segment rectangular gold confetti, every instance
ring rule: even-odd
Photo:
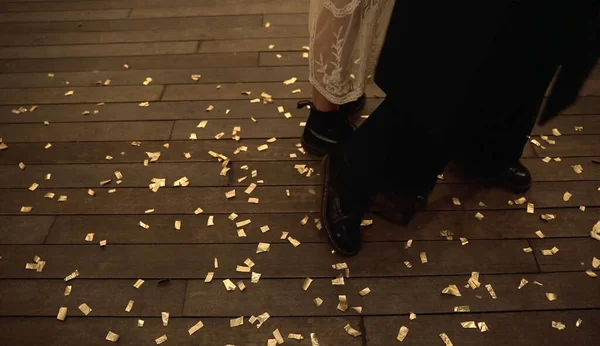
[[[145,229],[149,229],[150,227],[151,226],[141,221],[139,221],[138,225],[143,228]]]
[[[359,291],[359,295],[364,296],[368,295],[371,291],[369,287],[367,287],[363,288],[363,289]]]
[[[350,335],[356,337],[357,337],[363,334],[362,333],[355,329],[350,326],[350,324],[348,324],[344,326],[344,330]]]
[[[306,291],[307,291],[313,281],[314,280],[308,277],[304,280],[302,287],[303,290]]]
[[[102,248],[103,247],[107,245],[107,240],[101,240],[100,242],[99,240],[99,244]]]
[[[410,261],[404,261],[404,265],[408,268],[410,268],[408,269],[412,268],[412,263],[411,265]]]
[[[144,326],[145,322],[144,320],[140,319],[138,319],[137,323],[137,327],[141,327],[140,328]]]
[[[248,200],[248,203],[252,203],[257,204],[259,203],[259,198],[254,197],[250,197]]]
[[[218,269],[219,267],[219,263],[218,258],[214,258],[213,265],[215,269]]]
[[[257,247],[256,252],[256,253],[260,253],[267,252],[270,250],[270,244],[268,243],[264,243],[260,242]]]
[[[284,340],[278,328],[273,331],[273,335],[278,345],[284,343]]]
[[[427,263],[428,261],[427,256],[425,252],[421,252],[420,255],[420,259],[423,264]]]
[[[143,285],[145,281],[141,279],[139,279],[134,283],[133,288],[134,286],[137,290],[138,289]]]
[[[236,190],[234,189],[225,193],[226,198],[228,199],[232,198],[236,196]]]
[[[212,215],[210,215],[207,220],[207,226],[214,226],[214,216]]]
[[[465,329],[476,329],[478,328],[475,322],[476,321],[463,321],[465,322],[461,322],[461,327]]]
[[[208,272],[206,276],[204,281],[205,283],[209,283],[213,280],[214,276],[214,272]]]
[[[168,339],[167,335],[165,334],[163,334],[163,335],[155,339],[155,343],[158,345],[163,343],[167,341]]]
[[[497,296],[491,284],[486,284],[485,286],[489,293],[492,298],[493,299],[497,299]]]
[[[397,338],[398,341],[403,342],[407,335],[409,331],[409,329],[405,326],[401,326],[398,333]]]
[[[85,303],[83,303],[78,306],[78,307],[81,312],[85,315],[87,316],[88,315],[92,312],[92,309]]]
[[[199,214],[203,213],[203,209],[202,208],[198,208],[196,209],[195,209],[194,213],[195,215],[199,215]]]
[[[568,201],[569,201],[572,196],[572,194],[570,192],[566,191],[563,195],[563,201],[567,202]]]
[[[442,294],[452,295],[453,296],[460,297],[462,296],[457,286],[452,284],[442,290]]]
[[[549,221],[556,219],[556,216],[553,214],[542,214],[540,217],[542,220]]]
[[[268,149],[268,145],[266,144],[264,144],[257,147],[258,152],[259,151],[263,151],[267,149]]]
[[[255,183],[252,183],[246,188],[245,193],[247,194],[251,194],[257,186]]]
[[[349,307],[347,301],[346,295],[338,295],[338,301],[337,309],[343,312],[345,312],[348,308]]]
[[[78,270],[76,270],[64,278],[64,281],[67,282],[73,279],[78,277],[80,274]]]
[[[119,340],[120,336],[117,334],[111,331],[108,331],[107,336],[106,334],[105,340],[112,342],[117,342]]]
[[[238,272],[245,272],[247,273],[251,272],[251,268],[250,267],[237,265],[236,270]]]
[[[67,307],[60,307],[56,318],[61,321],[64,321],[66,319],[67,315],[67,311],[68,311]]]
[[[317,297],[313,299],[313,301],[316,307],[320,307],[323,302],[323,300],[319,297]]]
[[[580,317],[576,322],[575,326],[578,327],[582,324],[582,320]]]
[[[170,316],[169,312],[161,312],[161,317],[162,323],[164,327],[168,326],[169,320],[169,316]]]
[[[236,327],[240,326],[244,324],[244,318],[245,317],[241,316],[240,317],[233,319],[230,320],[230,327]]]
[[[462,306],[455,306],[454,308],[454,312],[470,312],[470,307],[468,305],[464,305]]]
[[[175,220],[174,225],[175,230],[180,230],[181,228],[182,223],[181,220]]]
[[[227,291],[233,291],[235,290],[237,286],[229,279],[225,279],[224,281],[223,279],[223,283]]]
[[[563,330],[567,327],[561,322],[557,321],[552,321],[551,326],[552,324],[552,328],[554,328],[558,330]]]
[[[30,191],[35,191],[39,186],[39,184],[38,183],[34,183],[27,189]]]
[[[66,286],[63,294],[64,296],[68,296],[70,295],[72,290],[72,286],[68,285],[70,286]]]
[[[557,300],[557,295],[554,293],[546,292],[545,295],[548,301],[553,301]]]
[[[198,321],[197,323],[192,326],[188,329],[188,333],[190,336],[194,334],[196,332],[202,328],[203,328],[204,325],[202,321]]]
[[[294,247],[297,247],[302,243],[300,242],[299,241],[295,239],[290,236],[288,236],[287,239]]]
[[[127,312],[131,312],[132,308],[133,308],[134,302],[133,300],[129,300],[128,304],[126,305],[125,310]]]
[[[535,212],[535,208],[533,203],[527,203],[527,213],[532,214]]]
[[[477,325],[480,331],[480,332],[484,332],[489,331],[489,329],[486,323],[484,322],[478,322]]]

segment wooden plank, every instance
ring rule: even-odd
[[[597,192],[598,181],[580,182],[540,182],[534,183],[531,189],[523,195],[517,195],[494,188],[487,189],[476,185],[452,184],[438,184],[429,198],[428,210],[480,210],[485,216],[485,209],[518,209],[526,213],[526,205],[508,205],[507,201],[524,196],[538,208],[577,207],[581,205],[596,206],[600,205],[600,196]],[[570,191],[574,196],[567,202],[563,201],[563,195],[564,191]],[[462,206],[455,206],[452,201],[453,197],[459,198],[462,203]],[[487,208],[479,207],[479,202],[485,203]],[[536,214],[545,213],[540,210]]]
[[[276,278],[333,277],[338,274],[331,268],[331,264],[342,259],[332,256],[330,245],[323,243],[305,243],[296,248],[289,244],[271,244],[269,253],[255,254],[257,244],[177,244],[121,245],[111,244],[108,237],[108,244],[105,248],[97,245],[62,245],[30,246],[22,245],[0,246],[3,256],[0,266],[1,278],[63,278],[73,270],[78,269],[82,278],[166,278],[177,279],[202,277],[209,271],[215,272],[215,278],[250,279],[250,273],[236,272],[236,265],[242,265],[249,256],[257,265],[253,270],[261,273],[263,278]],[[345,260],[351,269],[352,277],[365,277],[470,274],[474,269],[486,274],[505,273],[526,273],[536,271],[537,267],[533,254],[521,251],[528,243],[524,240],[473,240],[466,247],[457,242],[423,241],[404,251],[400,251],[405,243],[386,242],[382,243],[366,243],[359,255]],[[25,269],[25,263],[31,260],[36,254],[49,263],[41,273]],[[426,265],[419,262],[419,252],[426,252],[429,261]],[[408,259],[415,266],[409,269],[402,263]],[[213,267],[213,258],[219,259],[219,270]],[[215,287],[225,292],[221,282],[214,282]],[[301,234],[290,234],[302,242]],[[139,232],[146,231],[140,227]]]
[[[272,25],[278,25],[276,26],[285,25],[305,25],[308,21],[308,14],[304,13],[295,13],[291,14],[264,14],[263,24],[268,22]]]
[[[41,32],[45,33],[58,32],[92,32],[111,31],[148,30],[155,30],[218,27],[256,27],[262,25],[262,15],[240,15],[235,17],[229,16],[207,17],[161,18],[135,19],[96,20],[74,21],[57,21],[49,22],[50,19],[40,22],[12,22],[0,23],[0,28],[3,32],[24,33]],[[103,12],[101,11],[93,11],[90,13]]]
[[[302,57],[302,53],[298,52],[281,53],[269,52],[259,52],[259,66],[308,66],[308,59]],[[278,53],[281,57],[277,57]]]
[[[579,273],[556,273],[552,274],[535,274],[519,275],[511,274],[481,276],[482,286],[476,290],[468,290],[464,288],[470,275],[456,276],[398,278],[353,278],[347,279],[344,286],[333,286],[330,279],[315,279],[306,293],[301,289],[304,278],[294,279],[263,279],[256,286],[252,285],[244,292],[227,292],[220,281],[206,284],[201,280],[189,280],[184,309],[184,316],[238,316],[245,311],[267,311],[274,316],[320,316],[327,314],[332,316],[357,315],[352,309],[342,312],[336,309],[339,294],[346,294],[349,306],[363,306],[363,314],[374,315],[402,314],[407,315],[410,311],[417,314],[432,313],[454,313],[454,306],[469,305],[471,312],[483,312],[585,309],[600,307],[600,297],[597,293],[597,282]],[[461,297],[440,294],[442,290],[450,284],[455,284],[460,287]],[[488,283],[492,285],[499,299],[492,299],[484,287]],[[546,299],[545,292],[557,293],[558,300],[551,302]],[[372,292],[362,298],[357,292],[368,286]],[[316,297],[320,297],[325,301],[321,307],[316,307],[312,300]],[[516,289],[524,276],[530,283],[520,290]],[[469,315],[459,314],[466,320],[470,320]],[[544,286],[534,285],[533,281],[541,282]],[[219,304],[226,299],[229,304]]]
[[[104,81],[109,78],[112,86],[129,85],[139,86],[146,77],[152,77],[154,85],[175,84],[234,83],[267,82],[280,82],[294,76],[300,81],[308,81],[308,69],[301,67],[274,67],[214,68],[210,69],[202,67],[193,69],[131,70],[80,72],[69,72],[57,73],[54,78],[49,78],[46,73],[26,73],[4,74],[0,75],[0,88],[20,88],[64,86],[67,80],[70,86],[96,86],[97,81]],[[189,77],[193,74],[198,74],[202,76],[200,80],[194,81]],[[197,106],[203,111],[206,107]],[[278,104],[285,101],[279,99]],[[244,103],[244,109],[248,104]],[[262,117],[258,113],[256,117]]]
[[[168,337],[167,343],[175,345],[221,345],[225,343],[232,345],[265,345],[267,340],[273,337],[272,333],[275,328],[279,329],[287,342],[302,345],[310,345],[310,333],[315,333],[321,345],[334,345],[342,339],[347,346],[362,346],[362,338],[354,338],[348,335],[343,328],[347,323],[359,329],[359,317],[319,318],[310,317],[292,318],[269,318],[268,324],[258,329],[245,321],[245,326],[230,329],[229,318],[201,318],[204,327],[192,336],[188,335],[188,329],[198,322],[199,318],[170,318],[168,327],[163,327],[160,318],[145,318],[144,328],[136,328],[137,318],[111,318],[71,317],[64,323],[59,323],[53,318],[0,318],[0,342],[7,345],[16,345],[20,344],[35,345],[41,344],[70,346],[89,345],[106,345],[105,336],[110,329],[121,336],[117,344],[134,346],[155,344],[155,339],[166,333]],[[298,333],[304,336],[304,341],[287,340],[288,333]],[[31,333],[31,325],[36,325],[36,333]]]
[[[239,214],[237,221],[252,219],[252,224],[243,227],[248,237],[238,237],[235,226],[228,220],[228,214],[214,214],[215,227],[207,227],[205,218],[188,215],[144,215],[144,221],[152,227],[141,233],[139,227],[140,217],[135,215],[65,216],[57,216],[47,239],[46,244],[83,244],[86,233],[95,233],[98,239],[110,239],[111,244],[144,244],[159,243],[163,244],[198,243],[253,243],[261,242],[278,243],[288,243],[280,239],[281,231],[285,230],[293,234],[301,234],[302,242],[321,243],[327,241],[322,232],[314,231],[313,220],[321,217],[316,213],[296,213],[292,214]],[[402,227],[388,222],[374,215],[368,215],[364,218],[374,220],[373,225],[363,229],[363,241],[368,242],[382,242],[391,241],[406,242],[409,238],[415,241],[426,240],[446,240],[440,234],[440,230],[449,230],[454,233],[454,239],[464,237],[470,240],[483,239],[536,239],[535,230],[542,229],[547,238],[564,237],[589,237],[589,229],[597,220],[597,208],[590,208],[584,214],[575,209],[556,209],[547,211],[558,214],[558,218],[550,223],[534,218],[519,211],[490,211],[486,213],[488,222],[482,223],[472,217],[472,213],[455,211],[431,212],[420,212],[408,227]],[[173,224],[177,220],[182,222],[182,230],[175,233]],[[299,221],[309,215],[310,223],[303,227]],[[271,230],[265,233],[260,231],[260,226],[268,225]]]
[[[531,243],[537,260],[540,266],[541,271],[545,272],[568,271],[580,271],[581,275],[587,277],[583,272],[588,269],[592,269],[592,260],[593,256],[600,257],[600,242],[592,239],[588,237],[579,239],[542,239],[532,240]],[[545,249],[549,250],[556,246],[560,251],[552,256],[545,256],[541,254],[541,250]],[[591,231],[593,225],[583,224],[576,227],[582,227],[586,231]]]
[[[183,176],[189,177],[191,187],[232,186],[245,188],[252,182],[256,183],[258,179],[265,181],[261,186],[292,186],[315,185],[320,183],[321,178],[314,174],[309,177],[300,174],[294,167],[295,162],[290,161],[268,162],[234,162],[230,164],[231,170],[228,176],[223,176],[219,174],[222,169],[222,164],[216,162],[164,163],[150,164],[147,168],[140,163],[134,164],[106,164],[84,165],[30,165],[23,171],[17,166],[6,167],[0,179],[0,188],[28,188],[33,181],[40,180],[40,187],[49,188],[94,188],[100,186],[99,182],[108,179],[116,180],[112,172],[121,171],[123,175],[136,179],[124,179],[119,186],[113,182],[104,186],[106,187],[147,187],[153,177],[159,177],[166,178],[169,185]],[[252,178],[250,172],[254,170],[258,170],[259,174],[258,178]],[[52,174],[52,179],[48,181],[42,181],[44,176],[48,173]],[[308,166],[320,166],[319,162],[314,162]],[[238,182],[241,177],[248,177],[244,181]],[[248,170],[240,168],[248,165]]]
[[[286,119],[282,113],[279,119],[265,119],[255,122],[249,118],[241,119],[223,120],[219,119],[209,121],[205,128],[195,128],[198,124],[198,120],[189,120],[176,121],[172,132],[171,139],[176,140],[184,140],[189,138],[191,133],[196,133],[198,139],[214,139],[217,134],[224,132],[225,134],[224,138],[231,138],[232,130],[236,127],[241,127],[241,131],[237,134],[242,138],[253,139],[286,138],[299,139],[304,129],[300,124],[306,122],[306,118],[301,116]],[[290,112],[294,115],[294,109]]]
[[[164,86],[154,85],[147,86],[109,86],[62,88],[39,88],[27,90],[19,89],[3,89],[0,95],[0,103],[16,105],[27,104],[69,103],[110,102],[153,101],[159,99]],[[74,94],[70,96],[64,96],[69,91],[74,91]]]
[[[23,216],[0,216],[0,244],[44,244],[55,217],[49,216],[33,216],[29,217]]]
[[[227,54],[207,54],[142,56],[136,57],[95,57],[73,58],[47,59],[39,59],[34,62],[27,60],[0,60],[0,72],[8,72],[12,73],[23,72],[53,72],[76,71],[111,70],[116,70],[123,69],[123,64],[128,64],[129,68],[136,70],[159,69],[172,69],[176,68],[187,69],[197,68],[201,65],[203,68],[216,67],[224,67],[257,66],[257,53],[249,53]]]
[[[544,157],[548,156],[555,157],[592,156],[600,156],[600,147],[598,144],[598,135],[578,135],[576,136],[561,136],[555,145],[547,145],[545,149],[535,146],[533,148],[539,157]]]
[[[172,126],[172,122],[166,121],[150,121],[146,122],[120,122],[90,123],[86,124],[82,123],[59,123],[46,126],[42,124],[4,124],[0,126],[0,129],[3,133],[3,139],[7,142],[45,142],[41,143],[36,144],[43,148],[47,142],[55,142],[84,141],[88,140],[99,141],[130,140],[155,140],[168,139]],[[26,160],[26,156],[21,159]],[[52,150],[52,148],[43,150]]]
[[[132,146],[130,142],[54,142],[51,149],[47,150],[39,143],[8,143],[10,149],[0,152],[0,164],[17,164],[23,161],[27,164],[92,163],[106,163],[105,155],[111,155],[114,163],[140,163],[147,158],[146,151],[162,151],[160,162],[198,162],[215,161],[215,158],[207,153],[211,150],[243,161],[304,160],[310,156],[301,154],[296,147],[297,139],[281,139],[269,145],[269,149],[264,151],[251,150],[234,155],[234,151],[243,144],[249,148],[255,148],[264,143],[264,140],[242,140],[238,142],[232,140],[176,141],[168,141],[171,150],[166,150],[163,146],[167,141],[144,141],[140,147]],[[183,156],[184,152],[190,152],[192,157],[188,160]],[[297,158],[289,158],[290,153],[298,154]]]
[[[441,340],[437,333],[444,332],[450,338],[454,345],[477,345],[502,346],[511,344],[518,345],[584,345],[596,338],[597,330],[600,324],[595,317],[600,311],[596,310],[577,310],[573,311],[519,312],[472,314],[422,315],[415,320],[408,322],[406,316],[364,317],[368,345],[391,345],[397,343],[396,338],[401,325],[409,327],[409,332],[403,344],[410,345],[441,345]],[[461,327],[461,323],[468,320],[485,321],[491,332],[481,333],[477,330],[466,330]],[[560,321],[566,325],[566,330],[560,331],[552,328],[551,321]],[[584,321],[579,328],[575,328],[575,322],[580,318]],[[505,326],[511,326],[509,331],[504,329]]]
[[[114,10],[82,11],[41,12],[31,12],[9,13],[0,13],[0,22],[27,22],[46,21],[50,22],[55,21],[70,21],[93,20],[101,20],[120,19],[127,18],[131,10],[129,9],[118,9]]]
[[[4,46],[37,45],[95,44],[108,43],[158,42],[163,41],[181,41],[204,40],[231,39],[272,38],[308,37],[307,26],[285,26],[268,28],[260,27],[235,27],[213,28],[197,28],[157,30],[136,30],[105,32],[77,32],[55,33],[30,33],[0,34],[0,44]]]
[[[600,97],[579,97],[573,105],[565,110],[562,114],[600,114]]]
[[[281,83],[244,83],[228,84],[222,85],[222,89],[217,89],[215,85],[208,84],[188,85],[168,85],[164,94],[162,100],[193,100],[200,99],[204,100],[245,99],[250,100],[254,98],[260,98],[260,94],[263,92],[270,94],[274,100],[282,98],[286,99],[291,98],[309,98],[311,93],[312,86],[306,82],[297,82],[287,86]],[[384,97],[383,93],[375,84],[369,84],[366,89],[366,93],[368,97]],[[252,91],[251,95],[242,94],[243,91]],[[301,89],[300,93],[291,93],[297,89]]]
[[[158,193],[153,193],[146,188],[119,188],[115,194],[108,194],[108,188],[98,188],[94,197],[89,196],[86,189],[38,189],[33,192],[20,189],[0,189],[0,215],[20,214],[21,205],[34,206],[33,215],[64,214],[131,214],[142,213],[149,209],[156,209],[157,213],[176,214],[186,213],[190,214],[200,206],[207,213],[231,213],[290,212],[315,211],[319,208],[319,198],[315,192],[319,188],[310,186],[294,187],[281,187],[265,186],[256,189],[252,196],[259,199],[260,203],[248,203],[246,198],[239,190],[239,197],[227,200],[224,194],[232,188],[164,188]],[[61,203],[42,197],[48,192],[52,192],[58,195],[67,195],[69,199],[67,203]],[[286,197],[286,188],[290,191],[291,197]]]
[[[260,38],[262,39],[226,40],[202,41],[197,53],[239,52],[258,52],[275,51],[284,52],[279,54],[286,54],[285,52],[294,51],[305,51],[304,46],[308,46],[308,38]],[[274,45],[274,48],[270,49],[269,45]]]
[[[139,290],[132,286],[137,279],[125,280],[87,280],[77,279],[68,283],[73,287],[70,296],[63,295],[66,284],[62,279],[51,280],[38,279],[28,280],[1,280],[0,291],[3,298],[3,303],[0,307],[0,316],[56,316],[59,307],[64,306],[68,307],[68,316],[84,316],[78,309],[79,304],[86,303],[91,307],[92,311],[89,317],[107,316],[160,316],[161,311],[168,311],[172,317],[181,316],[183,303],[185,297],[186,285],[185,280],[173,280],[168,282],[160,283],[156,280],[147,280]],[[134,305],[131,313],[126,313],[125,308],[130,300],[134,300]],[[71,271],[72,265],[60,268],[65,271]]]
[[[246,3],[230,4],[222,4],[208,5],[189,7],[142,9],[134,8],[130,15],[131,18],[150,18],[173,17],[208,16],[240,15],[261,14],[284,13],[306,13],[308,8],[308,4],[306,0],[302,1],[286,2],[274,4],[265,0],[263,3],[255,3],[248,5]]]
[[[579,94],[581,96],[600,96],[600,80],[589,79],[584,85],[581,90]]]
[[[199,2],[192,0],[175,0],[167,2],[156,0],[109,0],[105,1],[93,0],[76,1],[68,0],[40,1],[32,2],[24,2],[12,0],[0,5],[0,11],[7,12],[22,12],[34,10],[47,11],[62,11],[75,9],[80,10],[118,9],[131,8],[145,8],[149,9],[156,8],[164,8],[188,6],[193,6]],[[212,0],[204,0],[201,2],[205,5],[228,4],[235,4],[236,0],[224,0],[220,1]],[[253,0],[246,1],[251,4],[256,2],[263,3],[268,1],[262,0],[257,1]]]
[[[559,143],[561,138],[554,138],[551,130],[555,128],[559,130],[561,134],[568,135],[583,135],[600,134],[600,115],[572,115],[570,116],[560,116],[543,127],[535,127],[531,134],[536,135],[547,135],[551,137]],[[579,131],[574,128],[581,125],[583,129]]]
[[[4,47],[0,48],[0,59],[27,59],[50,58],[77,57],[123,56],[135,56],[173,54],[189,54],[196,52],[198,45],[198,41],[180,42],[153,42],[139,43],[117,44],[97,44],[62,46],[41,46],[19,47]]]

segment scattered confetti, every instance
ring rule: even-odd
[[[564,330],[566,327],[562,322],[556,321],[552,321],[551,326],[552,324],[552,328],[554,328],[560,331]]]
[[[362,333],[355,329],[350,326],[350,324],[348,324],[344,326],[344,330],[350,335],[356,337],[357,337],[363,334]]]
[[[117,334],[111,331],[108,331],[107,336],[106,334],[105,340],[113,342],[117,342],[119,340],[120,336]]]

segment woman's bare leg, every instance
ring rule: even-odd
[[[339,109],[339,105],[335,104],[331,102],[320,93],[317,89],[313,87],[312,92],[312,101],[314,106],[318,111],[323,112],[327,112],[336,111]]]

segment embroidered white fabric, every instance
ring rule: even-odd
[[[311,0],[309,12],[310,51],[309,58],[309,79],[312,85],[324,96],[330,101],[336,104],[341,104],[356,100],[363,94],[367,83],[372,79],[380,52],[383,44],[395,0]]]

